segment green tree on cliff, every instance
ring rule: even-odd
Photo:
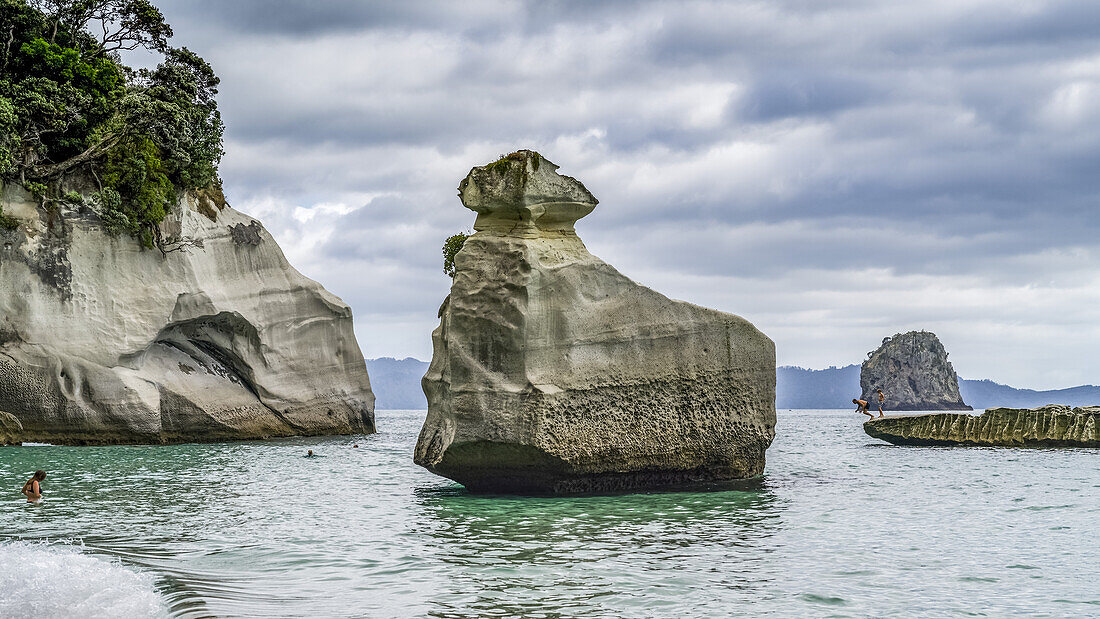
[[[470,234],[461,232],[447,238],[442,249],[444,259],[443,264],[443,269],[445,274],[453,278],[455,275],[455,257],[462,248],[467,238],[469,238]]]
[[[188,49],[168,46],[172,31],[159,10],[146,0],[0,0],[0,179],[30,187],[45,200],[58,199],[64,180],[78,175],[97,183],[100,215],[110,231],[131,233],[146,246],[161,245],[158,225],[184,190],[205,188],[216,183],[217,165],[221,158],[223,125],[215,101],[219,81],[208,63]],[[135,70],[123,64],[118,52],[140,48],[161,54],[164,60],[154,69]]]

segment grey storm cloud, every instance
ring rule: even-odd
[[[989,0],[706,2],[331,2],[174,0],[161,3],[176,39],[209,59],[223,80],[219,101],[228,129],[222,173],[232,204],[264,220],[297,267],[346,299],[355,310],[361,347],[368,356],[427,356],[437,308],[449,285],[439,266],[442,238],[471,226],[474,215],[459,205],[454,188],[469,169],[519,147],[534,147],[588,186],[602,203],[577,229],[593,252],[667,294],[744,315],[777,340],[780,362],[816,366],[856,362],[883,337],[908,328],[930,328],[943,338],[960,373],[1031,387],[1058,387],[1100,381],[1100,216],[1100,10],[1088,1],[1010,3]]]

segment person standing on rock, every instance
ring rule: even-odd
[[[32,477],[24,485],[21,492],[27,497],[27,503],[36,503],[42,498],[41,482],[45,480],[47,473],[43,470],[37,470]]]
[[[865,400],[859,399],[853,399],[852,402],[857,404],[857,408],[855,412],[865,414],[869,417],[873,419],[874,415],[869,412],[869,402]]]
[[[883,408],[883,404],[885,397],[883,392],[881,389],[877,389],[878,405],[878,409],[879,413],[878,417],[884,417]]]

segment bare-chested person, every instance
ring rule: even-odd
[[[878,417],[884,417],[883,409],[883,405],[885,398],[884,394],[881,389],[877,389],[878,409],[879,414]]]
[[[852,402],[857,404],[857,408],[855,412],[865,414],[869,417],[873,419],[874,415],[869,412],[869,402],[865,400],[859,399],[853,399]]]

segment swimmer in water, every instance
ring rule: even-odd
[[[306,457],[314,457],[314,453],[312,450],[308,450]]]
[[[357,448],[359,447],[358,444],[353,444],[352,448]]]
[[[37,470],[32,477],[23,485],[22,492],[27,498],[27,503],[37,503],[42,497],[41,482],[45,480],[47,473],[43,470]]]

